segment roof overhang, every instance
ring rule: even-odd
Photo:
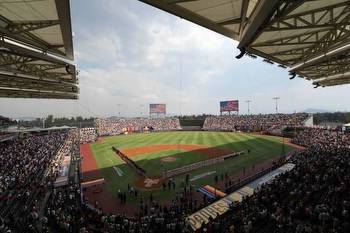
[[[239,42],[238,47],[243,53],[254,54],[264,58],[269,63],[274,62],[278,63],[283,67],[289,67],[292,74],[311,80],[330,77],[350,71],[350,66],[345,64],[349,58],[350,30],[350,0],[297,0],[293,1],[287,0],[219,0],[215,1],[201,0],[139,0],[221,34]],[[331,82],[324,81],[322,86],[330,86],[350,83],[350,79],[340,78]]]
[[[0,20],[0,97],[39,98],[77,99],[79,93],[74,60],[69,0],[46,0],[44,1],[10,1],[0,2],[1,11]]]

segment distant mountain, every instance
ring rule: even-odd
[[[308,113],[312,113],[310,114],[315,113],[320,113],[333,112],[331,111],[330,111],[322,109],[317,109],[309,108],[307,109],[306,109],[302,112]]]

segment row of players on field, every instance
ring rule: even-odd
[[[65,156],[70,155],[79,157],[79,132],[75,129],[65,132],[58,132],[47,135],[32,136],[22,139],[15,139],[0,143],[0,232],[47,232],[53,229],[67,232],[188,232],[189,229],[184,218],[203,206],[194,191],[173,200],[168,204],[160,204],[154,199],[144,199],[134,217],[119,215],[106,214],[90,207],[81,201],[80,185],[79,180],[73,176],[69,181],[69,185],[63,188],[56,188],[51,184],[55,178]],[[317,128],[305,128],[296,135],[293,142],[306,147],[306,151],[298,152],[287,161],[297,165],[292,171],[278,177],[272,182],[261,187],[253,196],[245,198],[241,203],[233,203],[227,213],[203,225],[201,231],[212,232],[230,232],[241,233],[264,232],[303,232],[307,233],[320,232],[329,232],[338,233],[350,231],[350,175],[350,134]]]
[[[255,115],[225,116],[207,117],[202,128],[205,130],[211,130],[234,131],[240,130],[245,131],[256,131],[280,129],[285,126],[301,126],[308,117],[308,114],[275,114]],[[82,128],[80,134],[82,144],[83,143],[95,141],[98,135],[102,136],[111,135],[116,135],[128,131],[140,131],[149,130],[162,131],[177,130],[181,129],[180,123],[178,118],[162,118],[158,119],[136,118],[129,119],[119,118],[113,118],[109,119],[96,119],[96,128]]]

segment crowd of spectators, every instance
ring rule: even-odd
[[[159,131],[178,130],[181,129],[180,123],[178,118],[110,118],[106,119],[97,119],[96,122],[98,133],[101,136],[111,135],[115,135],[123,133],[129,131],[146,131],[150,130]]]
[[[306,129],[298,134],[293,141],[307,147],[305,151],[296,154],[288,160],[296,165],[293,170],[278,177],[271,183],[264,185],[250,197],[246,198],[240,203],[233,203],[229,212],[222,218],[215,220],[210,224],[204,227],[211,231],[216,226],[224,227],[226,229],[234,228],[235,233],[265,232],[302,233],[313,233],[320,232],[341,233],[350,232],[350,218],[349,214],[350,208],[350,162],[349,135],[338,132],[330,131],[322,129]]]
[[[0,143],[0,211],[0,232],[11,232],[11,229],[22,229],[17,231],[22,233],[25,228],[25,232],[38,232],[37,224],[46,220],[39,217],[40,208],[44,205],[43,200],[48,190],[48,188],[55,180],[59,172],[62,160],[71,151],[72,145],[72,139],[76,137],[69,132],[50,132],[44,135],[29,135]]]
[[[333,149],[339,147],[350,147],[350,134],[337,130],[328,130],[323,128],[317,127],[312,128],[306,128],[298,132],[296,136],[292,140],[293,143],[306,147],[311,147],[327,149]]]
[[[248,115],[236,115],[226,116],[228,115],[220,116],[211,116],[206,118],[203,127],[204,130],[234,131],[263,131],[268,130],[281,129],[284,127],[291,127],[303,125],[303,122],[308,118],[308,114],[302,113],[295,114],[270,114]]]
[[[95,142],[97,139],[97,135],[96,128],[91,127],[87,127],[85,128],[81,128],[80,131],[80,143],[84,144],[85,143]]]
[[[69,158],[74,154],[74,155],[78,155],[80,154],[79,147],[79,135],[78,129],[72,129],[68,131],[67,136],[59,150],[58,150],[56,154],[52,159],[49,166],[47,177],[51,178],[51,182],[54,182],[56,178],[60,175],[62,168],[63,164],[62,163],[65,159],[66,157]]]
[[[67,135],[59,133],[51,133],[51,134],[40,136],[32,136],[22,139],[17,139],[5,142],[0,144],[0,196],[9,190],[13,190],[20,189],[36,179],[35,177],[43,173],[50,163],[52,157],[60,148],[62,146]]]
[[[68,188],[64,189],[60,188],[55,190],[47,206],[46,215],[48,219],[48,224],[52,227],[64,230],[64,232],[78,232],[82,233],[93,232],[114,232],[127,233],[148,232],[161,233],[190,232],[186,225],[185,218],[194,211],[198,202],[191,198],[183,195],[172,201],[170,206],[161,205],[154,200],[141,201],[138,214],[133,217],[127,217],[122,214],[116,215],[103,213],[93,207],[80,202],[80,190],[77,185],[72,184]]]

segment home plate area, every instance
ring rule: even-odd
[[[196,145],[174,144],[166,145],[156,145],[141,147],[119,150],[128,160],[133,161],[132,157],[147,153],[153,153],[175,149],[187,152],[193,152],[199,154],[205,155],[205,160],[194,163],[192,163],[198,167],[192,168],[192,164],[188,164],[180,167],[171,169],[172,170],[163,171],[161,175],[147,175],[147,168],[142,175],[138,173],[139,179],[135,182],[135,186],[141,189],[146,190],[152,190],[160,188],[165,181],[178,175],[183,174],[189,173],[193,170],[207,165],[205,163],[215,164],[217,159],[218,160],[224,156],[233,155],[232,151],[224,149],[215,148],[211,148],[203,145]],[[171,163],[176,162],[179,158],[175,156],[167,156],[160,159],[160,163]],[[135,161],[131,163],[136,164]],[[216,160],[212,162],[212,160]],[[133,168],[135,167],[131,166]]]
[[[150,177],[140,178],[140,179],[136,181],[135,185],[139,188],[144,189],[156,189],[161,187],[162,185],[162,181],[161,177],[157,176],[152,176],[154,177]]]
[[[161,159],[162,162],[167,163],[175,162],[176,160],[176,158],[171,156],[167,157],[165,157]]]

